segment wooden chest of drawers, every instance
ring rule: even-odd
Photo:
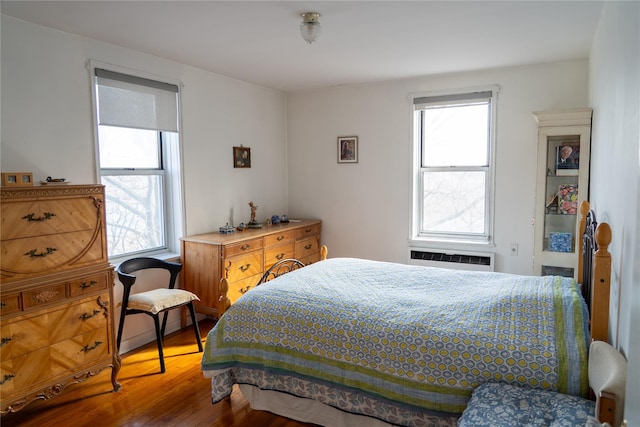
[[[229,281],[229,289],[227,295],[232,303],[257,284],[262,274],[278,260],[295,257],[307,265],[320,260],[320,252],[321,220],[304,220],[300,222],[292,222],[284,224],[266,225],[259,229],[250,229],[229,234],[221,234],[217,232],[189,236],[181,239],[181,257],[183,265],[181,280],[181,287],[197,294],[201,300],[195,304],[198,312],[218,317],[222,315],[224,308],[220,301],[219,281],[224,277]]]
[[[50,399],[58,395],[68,385],[84,381],[107,367],[111,367],[114,390],[121,389],[116,377],[121,363],[115,345],[113,324],[113,267],[108,263],[104,216],[104,187],[100,185],[67,185],[63,186],[1,188],[0,269],[0,314],[1,318],[0,369],[1,414],[18,411],[34,401]]]

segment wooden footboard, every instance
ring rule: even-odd
[[[595,214],[587,201],[583,201],[580,206],[580,212],[579,229],[583,231],[582,239],[579,240],[578,257],[578,280],[582,288],[582,293],[590,312],[590,327],[591,339],[595,341],[608,341],[609,313],[611,270],[611,255],[608,250],[612,235],[610,227],[607,223],[597,223]]]

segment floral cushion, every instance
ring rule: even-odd
[[[595,414],[595,402],[579,397],[549,391],[529,389],[508,384],[488,383],[482,385],[475,389],[467,407],[458,422],[458,427],[500,427],[529,426],[533,427],[544,426],[562,427],[585,426],[589,417]]]

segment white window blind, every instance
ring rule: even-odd
[[[95,71],[97,87],[98,119],[98,124],[103,125],[152,130],[178,132],[178,87],[171,84],[96,68]]]

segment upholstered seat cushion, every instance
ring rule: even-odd
[[[585,426],[589,417],[595,414],[595,402],[579,397],[548,391],[528,389],[522,387],[506,384],[486,383],[475,389],[467,407],[458,422],[458,427],[500,427],[529,426],[533,427],[544,426],[562,427]]]
[[[128,300],[128,308],[134,310],[140,310],[156,314],[166,309],[184,304],[194,300],[200,299],[194,294],[185,290],[179,289],[155,289],[153,290],[139,293],[131,295]]]

